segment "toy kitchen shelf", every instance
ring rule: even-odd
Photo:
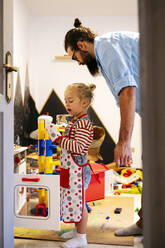
[[[14,149],[14,173],[22,174],[26,174],[26,159],[27,151],[27,147],[16,146]]]

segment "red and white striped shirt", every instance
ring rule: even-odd
[[[92,142],[93,138],[93,127],[91,121],[90,121],[87,119],[81,119],[77,121],[75,125],[72,124],[74,124],[75,120],[74,122],[70,122],[67,127],[70,131],[71,126],[72,128],[70,133],[70,137],[66,136],[63,136],[61,140],[61,148],[65,149],[69,151],[75,155],[84,155],[88,153],[88,149],[90,146]],[[72,126],[73,125],[73,128]]]

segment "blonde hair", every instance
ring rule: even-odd
[[[78,96],[80,99],[81,100],[85,98],[87,98],[89,101],[89,105],[92,101],[94,96],[93,90],[94,91],[96,87],[94,84],[85,85],[87,84],[81,83],[74,83],[68,86],[67,87],[65,91],[70,90],[71,90],[75,89],[78,95]]]

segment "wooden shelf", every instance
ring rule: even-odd
[[[72,57],[67,55],[63,55],[65,56],[55,56],[55,59],[72,59]]]

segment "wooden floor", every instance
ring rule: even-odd
[[[30,239],[26,238],[17,238],[16,236],[15,241],[15,248],[44,248],[46,247],[51,248],[60,247],[61,241],[49,240],[48,241],[44,240],[33,240],[31,237]],[[114,245],[98,244],[97,244],[94,242],[89,242],[88,247],[89,248],[128,248],[143,248],[142,241],[141,243],[142,238],[140,235],[140,237],[134,238],[132,246],[130,243],[129,246],[125,244],[124,246],[118,244]],[[134,206],[134,210],[137,208],[140,208],[141,202],[139,194],[133,197],[135,197]],[[137,213],[134,212],[134,222],[136,222],[138,218],[138,217]],[[125,195],[126,198],[129,195]]]
[[[15,248],[46,248],[44,247],[51,248],[55,248],[60,247],[61,242],[37,240],[23,239],[15,239]],[[142,242],[141,241],[141,237],[140,237],[138,238],[137,238],[135,243],[134,246],[116,246],[110,245],[88,244],[88,248],[134,248],[143,248]]]
[[[94,202],[87,203],[92,208],[92,212],[88,215],[88,219],[87,238],[89,244],[116,245],[121,246],[119,245],[132,246],[134,243],[134,237],[117,237],[114,235],[114,231],[119,228],[126,227],[134,223],[134,198],[131,196],[126,197],[124,196],[111,196],[113,197],[108,197],[103,200],[99,200]],[[45,230],[22,228],[15,228],[15,238],[28,238],[40,240],[57,241],[63,241],[59,236],[64,232],[71,230],[75,226],[72,224],[66,224],[61,221],[61,231],[59,232],[51,230]],[[121,206],[122,210],[120,214],[114,214],[114,209]]]

